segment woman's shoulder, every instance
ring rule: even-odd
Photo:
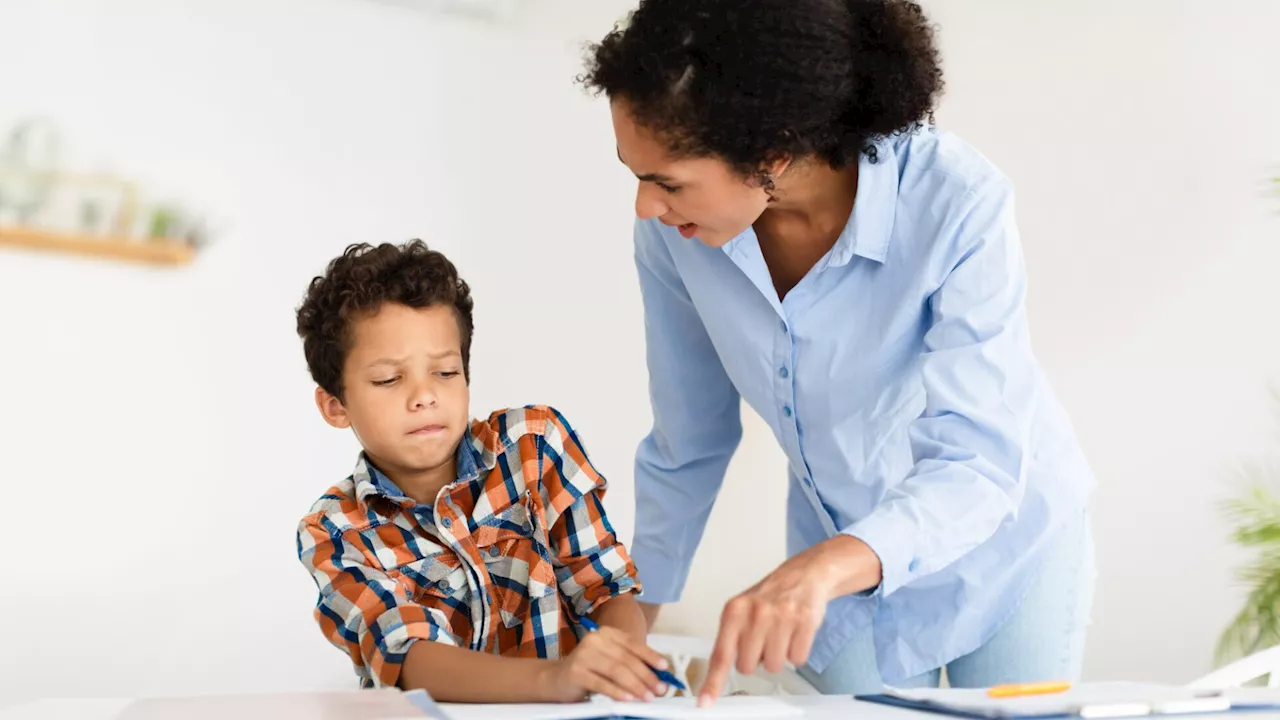
[[[918,130],[893,137],[877,146],[877,162],[892,162],[897,164],[900,191],[915,192],[936,198],[938,194],[964,196],[992,188],[1009,188],[1009,178],[991,159],[974,146],[954,133],[931,126],[927,126]]]
[[[984,228],[990,227],[1012,207],[1014,192],[1011,181],[991,160],[975,147],[953,133],[931,128],[895,138],[880,146],[886,150],[876,160],[891,164],[884,170],[897,172],[897,188],[890,253],[914,261],[906,266],[939,284],[982,237]]]

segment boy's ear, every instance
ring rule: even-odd
[[[320,412],[325,421],[334,428],[345,429],[350,427],[350,421],[345,408],[339,399],[326,391],[322,387],[317,387],[315,393],[315,401]]]

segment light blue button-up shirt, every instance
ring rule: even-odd
[[[637,519],[632,550],[649,603],[678,601],[731,455],[741,439],[740,397],[767,421],[788,459],[788,553],[795,553],[842,532],[863,539],[883,561],[883,583],[873,591],[832,601],[808,662],[819,673],[858,632],[873,632],[881,676],[891,684],[939,667],[985,644],[1018,604],[1054,532],[1082,513],[1094,481],[1068,420],[1032,352],[1025,313],[1025,276],[1010,181],[973,149],[954,136],[932,129],[879,142],[877,163],[862,159],[853,214],[834,246],[781,301],[751,228],[721,248],[709,247],[653,220],[637,222],[634,239],[644,307],[654,429],[638,448],[636,467]]]

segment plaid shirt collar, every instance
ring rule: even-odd
[[[496,434],[486,425],[477,423],[467,429],[460,441],[456,453],[457,483],[469,483],[479,481],[495,467],[497,452],[493,446]],[[352,474],[357,498],[363,503],[368,504],[371,498],[382,498],[400,504],[413,502],[399,487],[370,461],[362,450]]]

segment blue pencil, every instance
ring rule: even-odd
[[[669,671],[656,669],[651,666],[649,667],[657,676],[661,681],[679,690],[687,691],[687,687],[673,674]],[[595,632],[599,630],[599,626],[589,618],[584,617],[580,619],[581,626],[589,632]]]

